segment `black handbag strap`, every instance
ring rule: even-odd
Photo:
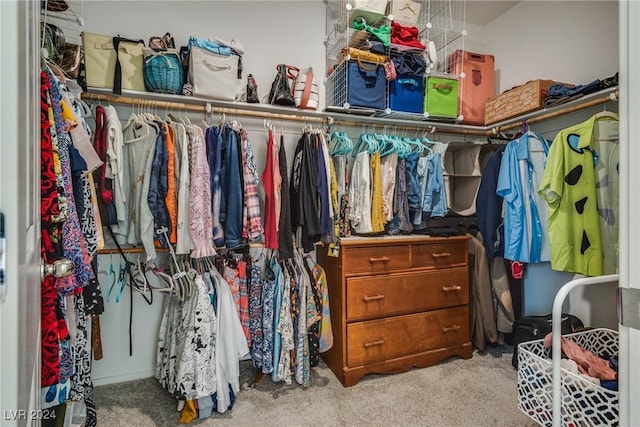
[[[116,54],[116,60],[114,76],[113,89],[113,94],[120,95],[122,94],[122,73],[121,66],[119,58],[119,46],[120,42],[141,43],[142,43],[144,47],[144,40],[136,40],[124,38],[117,36],[113,37],[112,41]]]

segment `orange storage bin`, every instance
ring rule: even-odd
[[[454,74],[460,75],[459,82],[459,103],[461,115],[463,116],[463,123],[478,125],[483,125],[485,118],[485,103],[487,99],[494,97],[494,56],[492,55],[475,53],[461,50],[456,50],[448,57],[448,72]]]

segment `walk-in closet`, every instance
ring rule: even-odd
[[[216,1],[0,0],[0,147],[0,425],[4,426],[353,425],[478,426],[639,426],[640,371],[633,363],[640,351],[637,226],[633,213],[640,207],[637,139],[640,88],[634,76],[639,65],[640,2],[624,1],[324,0],[294,1]]]

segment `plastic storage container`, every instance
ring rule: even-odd
[[[520,344],[518,354],[518,404],[521,410],[540,425],[551,426],[553,421],[553,388],[551,350],[545,347],[541,339]],[[561,409],[563,426],[618,426],[618,411],[619,393],[600,386],[577,374],[561,369]],[[609,329],[600,328],[562,336],[574,341],[581,347],[601,357],[605,357],[618,354],[618,332]]]

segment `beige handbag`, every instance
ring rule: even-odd
[[[145,91],[143,72],[144,57],[143,53],[144,43],[140,40],[125,39],[118,36],[111,36],[82,32],[82,39],[84,50],[87,87],[112,88],[115,94],[120,94],[122,89]],[[117,52],[114,43],[118,46]]]
[[[312,110],[317,110],[319,103],[319,91],[316,78],[311,67],[301,70],[298,74],[294,86],[294,99],[297,108]]]
[[[239,58],[236,54],[228,56],[216,54],[205,49],[194,46],[190,48],[189,79],[193,86],[192,90],[193,96],[199,97],[210,98],[219,100],[234,101],[240,90],[242,79],[238,79],[238,70]]]

